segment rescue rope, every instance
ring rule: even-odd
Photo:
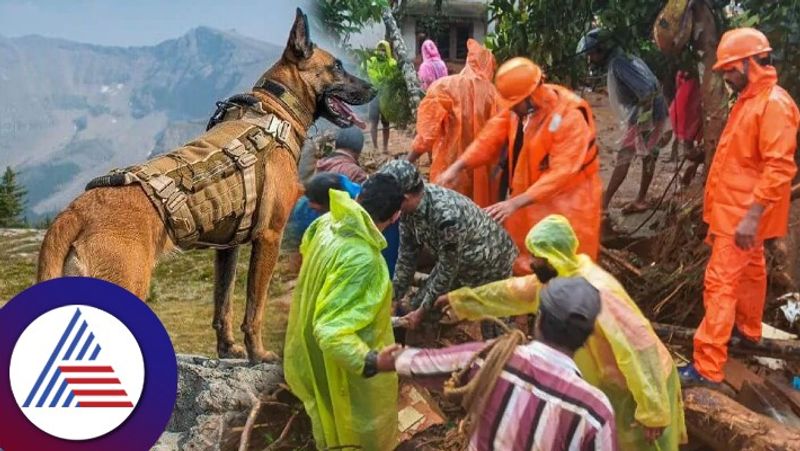
[[[517,329],[511,329],[506,324],[494,317],[486,317],[482,320],[493,321],[505,331],[504,335],[489,343],[474,355],[465,366],[452,374],[451,378],[444,384],[444,396],[451,401],[459,402],[466,411],[466,416],[461,422],[459,429],[469,440],[473,433],[488,396],[492,391],[506,363],[518,345],[526,343],[527,338],[524,332]],[[484,360],[475,376],[465,384],[463,383],[472,366],[483,358]]]

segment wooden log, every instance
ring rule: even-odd
[[[762,338],[759,343],[752,343],[732,337],[728,347],[729,354],[764,356],[795,361],[800,360],[800,340],[782,340]],[[657,335],[666,343],[683,344],[692,345],[696,329],[658,323],[652,323],[653,328]]]
[[[713,449],[721,451],[738,450],[746,451],[765,450],[796,450],[800,441],[800,431],[785,426],[769,418],[751,411],[723,394],[709,389],[696,387],[683,390],[684,406],[687,429],[694,439],[701,441]]]

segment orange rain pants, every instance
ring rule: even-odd
[[[694,341],[694,356],[695,368],[705,377],[713,381],[720,382],[724,379],[724,366],[727,359],[727,347],[734,325],[743,336],[756,342],[761,337],[762,327],[762,315],[766,297],[767,277],[763,241],[747,251],[736,246],[733,237],[717,236],[710,238],[712,242],[712,252],[705,274],[704,305],[705,315],[696,333]]]
[[[413,152],[418,155],[430,151],[432,160],[429,179],[434,180],[452,164],[457,160],[490,118],[496,113],[497,93],[492,81],[495,63],[492,53],[473,39],[467,41],[468,53],[465,68],[458,74],[437,79],[430,87],[419,106],[416,127],[417,134],[412,145]],[[461,172],[452,189],[470,198],[482,208],[497,203],[499,194],[499,179],[492,177],[493,166],[484,166]]]

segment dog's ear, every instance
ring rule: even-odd
[[[286,52],[289,57],[294,60],[300,60],[308,58],[313,54],[314,45],[310,38],[309,26],[307,17],[300,8],[297,8],[295,21],[289,35]]]

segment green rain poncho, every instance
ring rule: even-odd
[[[366,212],[344,192],[330,190],[330,212],[313,222],[304,235],[301,246],[303,262],[290,312],[284,351],[284,369],[286,381],[294,394],[302,401],[311,420],[314,438],[319,449],[337,447],[341,449],[388,450],[395,448],[397,428],[397,404],[398,382],[396,373],[381,373],[371,378],[362,377],[365,357],[370,350],[379,350],[395,342],[391,326],[391,283],[386,265],[380,253],[386,245],[385,240]]]
[[[526,238],[526,246],[534,256],[547,259],[562,277],[581,275],[601,292],[602,309],[597,321],[595,331],[575,356],[575,360],[585,379],[607,395],[615,411],[620,450],[677,450],[680,443],[685,443],[687,438],[679,379],[675,365],[667,350],[655,334],[647,320],[619,282],[584,254],[577,255],[578,241],[567,219],[559,215],[550,215],[535,225]],[[538,312],[541,283],[534,275],[498,281],[478,288],[463,288],[449,294],[450,304],[456,316],[462,319],[475,320],[485,316],[503,317]],[[647,442],[638,423],[650,427],[667,427],[662,436],[653,445]]]
[[[389,122],[395,124],[404,124],[410,117],[410,111],[408,107],[408,96],[405,81],[396,60],[393,56],[390,44],[386,40],[378,41],[377,48],[384,49],[385,57],[371,56],[366,63],[366,67],[368,78],[378,92],[377,99],[381,115]]]

